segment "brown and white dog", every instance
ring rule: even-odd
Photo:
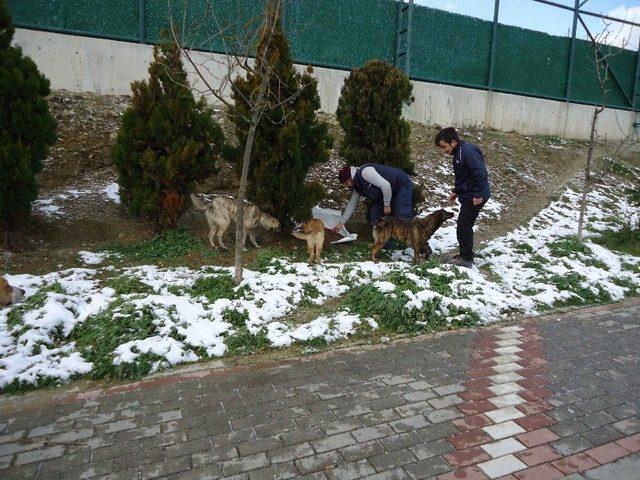
[[[390,239],[394,238],[413,247],[414,251],[414,262],[418,262],[421,258],[421,251],[424,250],[426,254],[425,259],[428,259],[432,252],[430,247],[428,241],[443,223],[455,215],[451,212],[441,209],[424,218],[409,220],[393,217],[383,217],[376,224],[373,229],[374,244],[372,250],[372,261],[377,262],[377,254]]]
[[[4,307],[18,302],[22,300],[24,296],[25,292],[24,290],[16,287],[12,287],[7,281],[4,277],[0,277],[0,307]]]
[[[220,247],[226,250],[227,248],[223,241],[223,237],[230,225],[234,222],[237,209],[235,199],[228,197],[216,197],[207,205],[195,195],[191,193],[191,198],[196,210],[204,212],[209,226],[209,240],[212,247],[216,248],[215,239],[217,237]],[[243,247],[245,246],[247,234],[255,248],[259,246],[256,241],[254,230],[259,225],[266,229],[274,231],[280,228],[279,220],[263,212],[255,204],[245,203],[244,212],[244,218]]]
[[[325,237],[325,227],[322,221],[318,219],[312,219],[303,224],[299,231],[292,232],[292,235],[300,239],[306,240],[307,244],[307,252],[309,256],[308,263],[319,262],[323,249]]]

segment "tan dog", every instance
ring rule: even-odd
[[[429,258],[432,252],[430,247],[428,241],[445,220],[452,218],[454,214],[442,209],[433,213],[422,219],[407,220],[394,217],[383,217],[376,224],[373,229],[374,244],[372,250],[372,261],[377,262],[377,254],[390,239],[394,238],[407,244],[413,247],[414,251],[414,262],[420,261],[421,257],[421,250],[424,250],[426,254],[425,259]]]
[[[230,225],[235,221],[236,210],[236,200],[229,197],[215,197],[208,206],[196,196],[191,194],[192,201],[196,209],[204,212],[210,229],[209,234],[209,240],[212,247],[216,248],[215,239],[217,237],[220,247],[226,250],[227,248],[223,241],[223,237]],[[254,229],[259,225],[266,229],[275,231],[280,228],[279,220],[263,212],[255,204],[245,203],[244,212],[244,227],[242,244],[245,245],[247,234],[255,248],[259,246],[255,238]]]
[[[307,244],[307,251],[309,256],[308,263],[319,262],[323,250],[325,235],[325,228],[323,222],[317,219],[311,219],[303,225],[300,232],[294,231],[292,235],[300,239],[306,240]]]
[[[0,277],[0,306],[4,307],[22,300],[24,296],[25,292],[24,290],[19,288],[10,286],[6,279],[4,277]]]

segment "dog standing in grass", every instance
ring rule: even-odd
[[[302,226],[300,230],[292,232],[292,235],[307,242],[307,251],[309,256],[308,261],[311,265],[314,261],[320,263],[320,259],[323,250],[325,235],[325,227],[322,221],[315,219],[311,219]]]
[[[390,238],[394,238],[414,248],[414,262],[419,262],[421,258],[421,251],[425,252],[427,260],[433,251],[430,247],[428,241],[444,222],[455,215],[451,212],[441,209],[430,214],[426,218],[409,220],[393,217],[383,217],[375,224],[373,230],[374,244],[372,250],[372,261],[377,262],[378,260],[377,255]]]
[[[0,307],[4,307],[18,302],[22,300],[24,296],[25,292],[24,290],[16,287],[12,287],[7,281],[4,277],[0,277]]]
[[[228,197],[216,197],[207,205],[195,195],[191,193],[191,199],[196,209],[204,212],[209,226],[209,240],[212,247],[216,248],[215,239],[216,237],[221,248],[226,250],[227,248],[223,241],[223,237],[230,225],[234,222],[237,209],[235,199]],[[275,218],[263,212],[255,204],[245,203],[244,210],[244,226],[242,243],[244,248],[247,235],[256,249],[259,246],[255,238],[255,228],[259,225],[268,230],[277,231],[280,227],[279,221]]]

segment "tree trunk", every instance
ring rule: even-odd
[[[12,247],[11,243],[11,224],[8,219],[4,219],[1,223],[2,229],[2,242],[3,248],[10,251]]]
[[[584,218],[585,214],[587,201],[587,196],[590,190],[591,184],[591,171],[592,159],[594,148],[597,119],[599,114],[605,109],[601,106],[595,109],[593,114],[590,134],[590,138],[585,171],[584,186],[581,199],[580,210],[578,225],[578,244],[582,247],[583,241]]]
[[[248,175],[252,146],[257,126],[263,107],[263,102],[269,78],[268,68],[263,74],[256,101],[254,105],[249,129],[243,157],[242,169],[239,188],[236,203],[237,211],[235,221],[236,225],[235,236],[235,261],[234,263],[235,269],[234,281],[237,286],[242,280],[243,276],[244,254],[244,205],[248,180]]]

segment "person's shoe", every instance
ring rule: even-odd
[[[473,265],[473,260],[468,260],[458,255],[452,258],[450,263],[453,265],[467,268],[471,268]]]

